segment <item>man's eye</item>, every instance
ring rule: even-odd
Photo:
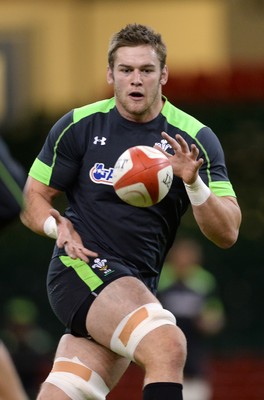
[[[153,72],[153,70],[151,69],[144,69],[143,72],[146,76],[147,75]]]

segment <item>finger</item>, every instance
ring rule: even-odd
[[[171,146],[172,148],[175,152],[181,149],[180,145],[179,145],[175,139],[170,136],[165,132],[164,131],[160,134],[162,134],[163,138],[167,140],[167,141]]]
[[[164,131],[163,130],[161,134],[163,138],[167,140],[170,144],[176,142],[176,140],[170,136]]]
[[[68,245],[68,240],[65,238],[69,237],[64,235],[66,234],[60,233],[59,232],[58,237],[56,243],[59,248],[62,248],[66,246],[67,243]]]
[[[197,159],[199,155],[199,150],[196,145],[192,144],[191,147],[191,154],[193,159],[196,160],[197,160]]]
[[[92,258],[98,257],[98,253],[90,250],[84,247],[81,248],[81,249],[83,253],[87,256],[94,257]]]
[[[197,157],[199,153],[199,151],[197,147],[195,146],[197,145],[192,144],[190,150],[190,151],[193,155]]]
[[[78,258],[87,263],[88,261],[89,263],[89,259],[80,249],[76,249],[75,252],[75,258]]]
[[[56,220],[56,222],[60,222],[61,218],[62,218],[59,212],[60,211],[58,211],[55,209],[50,209],[49,211],[51,216],[53,216]]]
[[[179,146],[180,146],[183,153],[187,153],[190,152],[190,149],[187,143],[183,137],[181,135],[177,134],[176,137],[178,144],[179,142]]]
[[[158,150],[162,153],[168,158],[172,156],[170,153],[168,153],[158,145],[154,145],[154,149],[155,148]]]
[[[198,165],[198,169],[201,167],[204,162],[205,161],[201,158],[197,160]]]
[[[68,241],[64,241],[64,243],[62,247],[64,246],[66,253],[73,259],[79,258],[84,261],[87,262],[89,261],[89,257],[93,257],[94,258],[98,257],[98,253],[92,251],[84,247],[83,246],[70,244]]]
[[[75,250],[77,249],[68,242],[66,240],[64,243],[64,248],[66,252],[69,257],[75,260],[75,259],[80,258],[77,251]]]

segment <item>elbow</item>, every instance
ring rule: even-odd
[[[224,249],[228,249],[235,245],[238,239],[239,231],[238,229],[234,229],[232,230],[223,232],[214,243],[220,248]]]
[[[21,212],[19,218],[20,216],[20,220],[24,226],[25,224],[26,226],[26,221],[25,214],[23,211]]]
[[[24,226],[25,225],[26,227],[30,226],[28,224],[28,219],[27,214],[25,210],[25,209],[21,211],[20,214],[20,220]]]
[[[236,220],[231,224],[227,225],[225,229],[221,231],[221,236],[220,234],[221,239],[219,244],[219,248],[220,247],[224,249],[228,249],[235,245],[238,239],[239,235],[240,228],[241,222],[241,214],[240,212],[237,216]]]

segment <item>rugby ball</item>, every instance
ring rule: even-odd
[[[173,169],[167,157],[157,149],[153,147],[141,145],[130,148],[120,155],[114,166],[113,175],[113,186],[117,195],[125,202],[133,206],[140,207],[148,207],[159,203],[167,194],[171,186],[173,179]]]

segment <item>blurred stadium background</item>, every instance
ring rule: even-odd
[[[264,228],[264,187],[263,183],[264,161],[264,0],[126,0],[1,0],[0,8],[0,134],[7,142],[14,156],[28,169],[36,156],[50,128],[57,118],[70,109],[111,95],[105,79],[108,41],[112,34],[128,23],[136,22],[146,24],[161,32],[167,44],[170,79],[164,92],[174,104],[200,119],[217,133],[224,147],[231,180],[234,184],[243,213],[243,220],[239,242],[231,249],[222,251],[201,237],[189,212],[184,219],[181,231],[198,238],[206,250],[205,265],[217,278],[226,310],[227,324],[223,332],[212,341],[213,366],[211,376],[214,387],[214,400],[264,400],[264,322],[263,313],[264,263],[263,250]],[[53,245],[52,240],[36,236],[16,221],[1,235],[0,330],[5,332],[8,323],[7,306],[12,298],[27,298],[38,309],[33,322],[52,337],[49,350],[36,378],[38,385],[49,369],[54,344],[63,331],[49,307],[45,287],[46,271]],[[132,400],[140,398],[141,384],[141,372],[133,365],[118,387],[108,398]],[[40,338],[39,347],[44,346]]]

